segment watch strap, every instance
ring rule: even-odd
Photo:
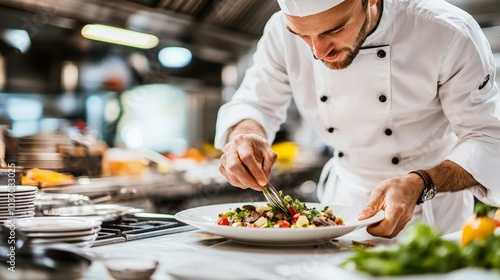
[[[419,205],[426,201],[431,199],[435,196],[436,192],[436,187],[433,182],[431,177],[430,176],[427,171],[423,170],[417,170],[409,172],[409,174],[416,174],[421,177],[421,178],[424,182],[424,188],[419,198],[418,199],[416,204]]]

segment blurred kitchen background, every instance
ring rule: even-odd
[[[0,123],[6,145],[5,154],[6,161],[23,167],[24,172],[36,168],[74,175],[74,180],[64,186],[58,184],[42,186],[44,182],[35,182],[46,192],[79,193],[86,194],[97,200],[127,202],[156,212],[170,212],[189,207],[211,203],[262,200],[261,194],[251,191],[240,191],[228,186],[217,170],[219,152],[213,149],[216,116],[219,106],[231,97],[251,63],[251,55],[269,17],[280,9],[274,0],[70,0],[0,0]],[[280,131],[274,146],[281,159],[274,178],[280,188],[304,200],[315,200],[314,191],[321,167],[329,152],[305,126],[292,105],[287,122]],[[500,0],[447,0],[472,14],[482,27],[500,66]],[[113,165],[114,160],[123,164]]]

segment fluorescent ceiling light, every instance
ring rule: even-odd
[[[190,63],[192,59],[192,54],[188,49],[180,47],[166,47],[159,52],[158,57],[160,62],[163,66],[173,68],[177,68],[184,67]]]
[[[154,47],[158,45],[159,41],[158,37],[148,34],[114,27],[96,24],[88,24],[83,27],[81,31],[82,36],[88,39],[90,39],[110,43],[128,46],[138,48],[145,49],[149,49]]]

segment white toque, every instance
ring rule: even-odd
[[[278,3],[282,11],[287,14],[294,16],[299,16],[301,17],[319,13],[327,10],[339,4],[345,0],[278,0]]]

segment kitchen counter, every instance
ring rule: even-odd
[[[337,241],[314,246],[292,247],[265,247],[242,245],[216,235],[210,234],[199,230],[188,232],[90,248],[85,250],[99,259],[116,258],[134,258],[139,259],[154,258],[160,261],[160,265],[151,279],[156,280],[185,279],[321,279],[374,279],[364,275],[347,271],[338,266],[341,262],[352,254],[352,240],[361,241],[372,240],[377,244],[392,244],[395,240],[375,238],[367,234],[364,228],[341,237]],[[442,275],[436,275],[404,277],[397,278],[393,277],[388,279],[468,279],[500,279],[500,275],[496,273],[478,269],[465,269]],[[102,261],[96,260],[86,272],[82,280],[108,280],[112,278],[108,273]],[[461,233],[455,233],[447,237],[457,240]]]

